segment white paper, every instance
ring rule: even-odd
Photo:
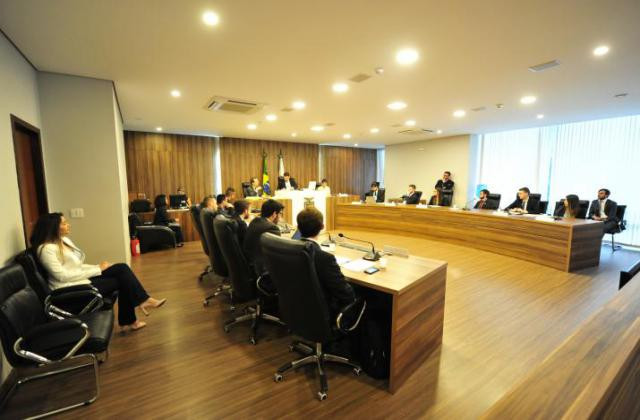
[[[341,266],[349,262],[350,260],[350,259],[346,257],[336,256],[337,263]]]
[[[357,259],[344,264],[342,267],[348,270],[356,272],[362,272],[366,269],[371,267],[375,264],[371,261],[369,261],[361,259]]]

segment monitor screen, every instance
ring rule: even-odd
[[[173,195],[170,195],[170,207],[173,208],[179,208],[187,206],[187,196],[184,194],[177,194]]]
[[[297,228],[294,234],[293,233],[292,239],[297,240],[303,239],[301,233]]]

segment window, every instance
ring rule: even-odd
[[[533,192],[542,194],[542,199],[550,201],[548,212],[553,211],[555,202],[562,199],[568,194],[576,194],[583,200],[592,200],[596,198],[598,188],[608,188],[612,192],[611,199],[622,205],[627,205],[625,217],[627,221],[627,230],[619,236],[620,242],[640,246],[640,196],[637,192],[637,183],[640,178],[640,116],[633,116],[566,124],[530,129],[485,134],[481,136],[479,177],[476,184],[485,184],[492,191],[503,195],[501,206],[505,206],[514,199],[518,188],[528,186]]]

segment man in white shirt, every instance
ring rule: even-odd
[[[588,218],[604,222],[604,233],[611,233],[616,229],[618,221],[616,216],[617,210],[617,203],[614,201],[609,199],[610,192],[607,188],[603,188],[598,191],[598,198],[592,201],[590,206]]]
[[[284,172],[283,177],[278,179],[278,190],[297,190],[298,188],[297,181],[296,183],[295,179],[290,176],[289,172]]]

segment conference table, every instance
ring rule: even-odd
[[[580,219],[556,219],[542,215],[510,215],[504,212],[488,210],[464,210],[447,207],[416,205],[405,205],[340,203],[336,205],[335,229],[367,230],[437,240],[470,247],[517,258],[569,272],[598,265],[603,232],[603,222]]]
[[[346,248],[350,243],[344,242],[328,251],[335,255],[347,280],[360,286],[388,295],[391,301],[390,362],[390,375],[388,383],[388,392],[395,393],[410,376],[432,353],[440,348],[442,343],[447,267],[447,262],[414,256],[407,257],[392,255],[384,256],[387,266],[370,275],[363,272],[365,265],[380,266],[380,262],[369,262],[362,259],[364,252],[360,249]],[[319,239],[324,240],[329,235],[323,234]]]

